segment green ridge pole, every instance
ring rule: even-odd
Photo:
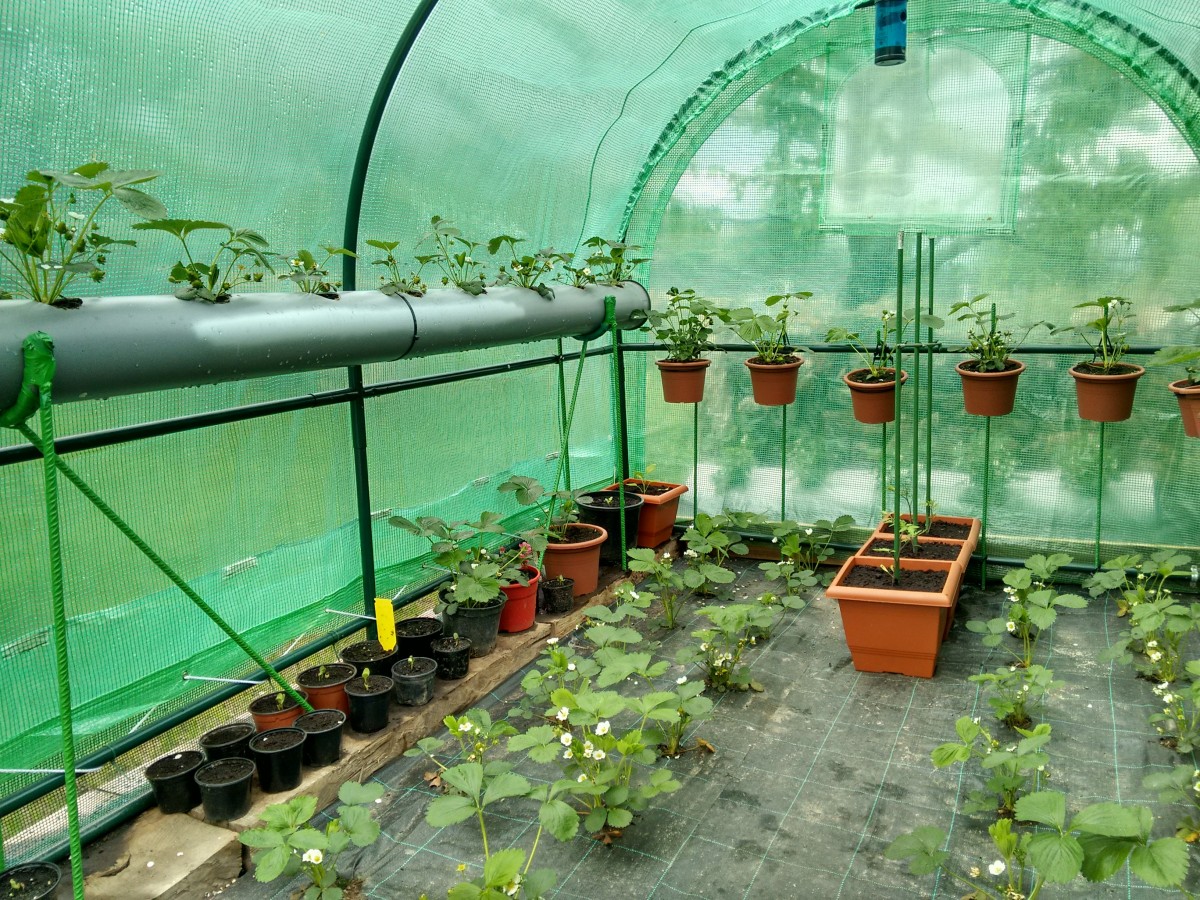
[[[38,385],[40,420],[43,442],[43,468],[51,573],[53,633],[64,775],[64,786],[68,827],[70,862],[74,897],[78,900],[84,899],[84,884],[76,773],[76,765],[67,641],[65,603],[61,550],[60,513],[56,465],[58,461],[54,441],[54,428],[51,397],[51,380],[54,369],[50,369],[47,379]]]
[[[897,247],[897,277],[896,300],[896,342],[894,346],[894,413],[896,425],[895,448],[895,473],[896,487],[894,504],[893,541],[893,584],[898,580],[900,568],[900,523],[901,508],[900,491],[902,476],[902,363],[903,355],[901,347],[903,312],[904,234],[902,229],[898,234]]]
[[[931,519],[933,515],[932,486],[932,455],[933,437],[932,433],[933,401],[933,328],[927,328],[927,337],[926,391],[929,422],[926,431],[926,461],[925,465],[926,485],[926,516]],[[928,302],[928,314],[932,317],[934,313],[934,287],[935,237],[929,237],[927,292]]]
[[[781,495],[780,518],[781,522],[786,519],[786,499],[787,491],[786,487],[787,467],[787,418],[788,404],[781,407],[782,416],[781,439]]]
[[[557,342],[557,376],[559,396],[560,416],[560,453],[563,460],[565,483],[566,490],[571,490],[571,478],[569,456],[569,440],[568,417],[565,382],[564,349],[562,337]]]
[[[53,465],[107,518],[177,587],[255,663],[275,681],[286,695],[298,702],[305,711],[312,712],[312,707],[284,678],[187,584],[185,580],[164,560],[110,507],[85,483],[81,477],[54,453],[51,441],[43,441],[26,425],[22,424],[15,427],[45,456],[53,456]]]
[[[922,270],[922,250],[924,237],[922,232],[917,232],[916,243],[914,276],[915,280],[913,374],[913,405],[912,442],[913,465],[912,476],[912,507],[914,516],[920,512],[920,465],[921,401],[921,355],[919,347],[920,337],[922,286],[921,282]],[[927,518],[926,525],[930,524]]]
[[[1105,423],[1101,421],[1100,426],[1099,454],[1096,493],[1096,525],[1094,555],[1094,564],[1096,568],[1100,568],[1100,550],[1102,523],[1103,503],[1104,473]]]
[[[620,360],[621,348],[618,326],[615,313],[616,297],[609,295],[604,298],[605,306],[605,321],[610,331],[612,343],[611,364],[611,407],[613,423],[614,449],[614,464],[617,474],[619,505],[619,565],[622,572],[626,571],[627,566],[626,553],[626,520],[624,478],[628,476],[626,468],[627,460],[624,450],[623,418],[621,380],[622,369]]]

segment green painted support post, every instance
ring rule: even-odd
[[[990,454],[991,416],[985,416],[985,440],[983,464],[983,483],[982,516],[980,544],[983,563],[981,571],[981,588],[986,589],[986,569],[988,557],[988,517],[990,474]]]
[[[789,406],[785,404],[781,408],[781,492],[780,521],[786,520],[786,501],[787,489],[786,485],[787,473],[787,413]]]
[[[918,232],[916,239],[915,264],[914,271],[915,289],[913,343],[913,378],[912,382],[913,396],[912,451],[912,508],[914,516],[920,511],[920,473],[921,391],[921,354],[919,348],[920,338],[922,287],[921,281],[922,271],[922,252],[924,237],[922,232]]]
[[[560,457],[563,462],[566,489],[571,491],[571,479],[569,455],[569,439],[568,416],[565,382],[565,368],[563,358],[564,349],[562,340],[560,337],[557,341],[557,351],[558,359],[556,365],[560,412]]]
[[[933,329],[928,327],[926,339],[929,345],[927,349],[926,407],[930,417],[929,424],[926,430],[926,457],[925,464],[926,486],[926,506],[925,511],[927,518],[933,517],[932,482],[932,447],[933,443],[932,424],[933,394]],[[928,275],[926,288],[928,300],[928,314],[932,317],[934,313],[935,257],[935,237],[928,237]]]
[[[698,448],[699,424],[699,403],[693,404],[693,484],[692,486],[693,520],[698,513],[699,507]]]
[[[1099,451],[1096,492],[1096,524],[1094,554],[1094,565],[1099,570],[1101,563],[1101,544],[1103,505],[1104,475],[1105,431],[1106,423],[1101,422],[1099,426],[1100,431],[1099,440]]]
[[[615,466],[617,477],[620,515],[618,516],[619,528],[619,563],[621,571],[627,571],[626,541],[625,491],[624,489],[625,467],[623,420],[621,377],[622,368],[620,359],[621,345],[615,311],[616,299],[614,295],[605,296],[605,322],[610,332],[612,344],[611,363],[611,401],[610,406],[612,411]]]
[[[900,492],[902,477],[902,379],[901,375],[903,355],[901,348],[903,313],[904,239],[904,232],[900,230],[898,234],[897,249],[897,277],[895,322],[897,331],[894,348],[894,376],[895,380],[894,403],[895,427],[896,427],[894,477],[896,481],[895,490],[893,530],[893,582],[897,581],[900,570],[900,554],[901,534],[900,527],[901,503]]]
[[[52,360],[45,379],[39,385],[39,406],[44,462],[43,469],[51,572],[53,635],[57,681],[70,861],[74,897],[78,900],[84,899],[84,879],[79,818],[71,692],[69,670],[64,587],[61,552],[60,513],[57,476],[58,459],[54,445],[54,429],[51,390],[53,367]]]
[[[886,514],[888,506],[887,487],[887,450],[888,446],[887,435],[887,425],[886,422],[882,424],[881,453],[880,455],[881,461],[880,469],[881,473],[881,501],[880,505],[881,515]]]

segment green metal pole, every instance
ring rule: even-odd
[[[605,320],[610,331],[612,343],[611,366],[611,403],[614,443],[614,465],[617,475],[619,506],[619,552],[618,559],[621,572],[627,569],[626,549],[626,527],[624,482],[626,458],[624,453],[623,412],[621,405],[621,377],[622,369],[620,361],[621,347],[618,327],[615,312],[616,297],[611,295],[605,297]]]
[[[933,443],[932,428],[933,393],[933,329],[928,327],[926,339],[929,344],[927,351],[926,378],[926,406],[930,418],[926,433],[926,457],[925,464],[926,486],[926,516],[932,519],[933,512],[932,489],[932,447]],[[928,314],[932,317],[934,313],[935,257],[935,237],[928,237],[928,276],[927,280]]]
[[[53,457],[53,466],[60,472],[154,564],[177,587],[253,661],[276,682],[284,693],[299,703],[304,710],[312,712],[312,707],[276,670],[203,600],[173,568],[164,560],[104,501],[64,462],[54,452],[52,440],[41,440],[27,425],[21,424],[16,428],[47,457]]]
[[[988,415],[985,419],[985,438],[983,468],[983,489],[981,535],[980,541],[983,563],[981,571],[981,588],[986,588],[986,569],[988,557],[988,521],[990,470],[991,466],[990,455],[991,419]]]
[[[1099,454],[1096,490],[1096,525],[1094,555],[1094,564],[1096,568],[1100,569],[1100,549],[1102,526],[1104,475],[1105,429],[1106,423],[1100,422]]]
[[[903,313],[904,237],[904,231],[899,231],[897,243],[897,276],[895,321],[897,330],[894,357],[894,412],[896,427],[895,450],[895,461],[894,465],[896,485],[894,505],[893,537],[893,582],[897,581],[900,569],[900,527],[901,503],[900,492],[902,477],[902,365],[903,354],[901,348]]]
[[[693,493],[693,520],[698,513],[699,505],[699,494],[698,463],[699,459],[698,448],[699,424],[699,403],[693,404],[693,483],[692,487]]]
[[[562,340],[560,337],[557,341],[557,378],[559,395],[560,415],[560,452],[562,456],[566,489],[571,491],[571,479],[569,455],[569,436],[565,378],[565,368],[563,358],[564,349]]]
[[[73,893],[76,900],[84,900],[84,887],[76,773],[76,765],[66,627],[67,629],[61,550],[60,513],[56,465],[58,461],[54,445],[54,428],[50,384],[48,380],[39,386],[39,404],[44,464],[43,468],[51,573],[53,634],[56,668],[65,794]]]
[[[786,502],[787,490],[786,486],[787,470],[787,417],[788,405],[782,405],[781,410],[782,415],[781,438],[781,494],[780,521],[786,520]]]
[[[913,384],[912,463],[912,508],[915,516],[920,512],[920,495],[919,491],[920,475],[920,460],[921,390],[921,354],[916,345],[920,341],[921,307],[922,296],[921,291],[923,233],[918,231],[916,239],[915,266],[914,273],[915,279],[913,376]]]

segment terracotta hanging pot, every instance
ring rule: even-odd
[[[1012,367],[1001,371],[980,372],[968,367],[977,361],[970,361],[956,365],[955,370],[961,376],[965,410],[968,414],[982,416],[1001,416],[1010,414],[1014,406],[1019,377],[1026,368],[1023,363],[1009,359],[1005,364]]]
[[[1169,384],[1169,389],[1175,394],[1178,401],[1182,417],[1185,434],[1190,437],[1200,438],[1200,385],[1190,384],[1186,378]]]
[[[568,526],[568,541],[548,544],[542,561],[546,579],[552,579],[561,575],[574,580],[573,594],[577,597],[594,592],[598,584],[601,545],[608,539],[608,533],[603,527],[582,523],[574,523]]]
[[[1075,380],[1078,413],[1081,419],[1099,422],[1114,422],[1127,420],[1131,416],[1137,382],[1145,372],[1144,367],[1128,364],[1120,364],[1111,374],[1099,374],[1088,370],[1092,364],[1080,363],[1068,370]]]
[[[799,368],[804,362],[802,357],[794,356],[792,361],[779,364],[765,364],[758,362],[759,356],[744,362],[750,373],[754,401],[759,405],[768,406],[788,405],[795,401]]]
[[[853,413],[856,420],[865,424],[881,424],[894,421],[895,415],[895,390],[894,369],[884,370],[892,375],[893,380],[882,382],[866,382],[855,379],[869,370],[863,368],[854,370],[842,376],[843,380],[851,390]],[[901,384],[905,383],[908,377],[907,372],[901,371]]]
[[[668,403],[697,403],[702,401],[703,397],[706,372],[711,363],[707,358],[688,361],[656,360],[655,363],[659,370],[662,383],[664,401]]]

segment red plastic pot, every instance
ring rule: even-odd
[[[525,631],[534,626],[536,613],[538,584],[540,580],[540,573],[534,566],[522,565],[521,570],[528,578],[528,585],[513,584],[500,586],[507,599],[500,616],[499,630],[506,633],[515,633]]]

